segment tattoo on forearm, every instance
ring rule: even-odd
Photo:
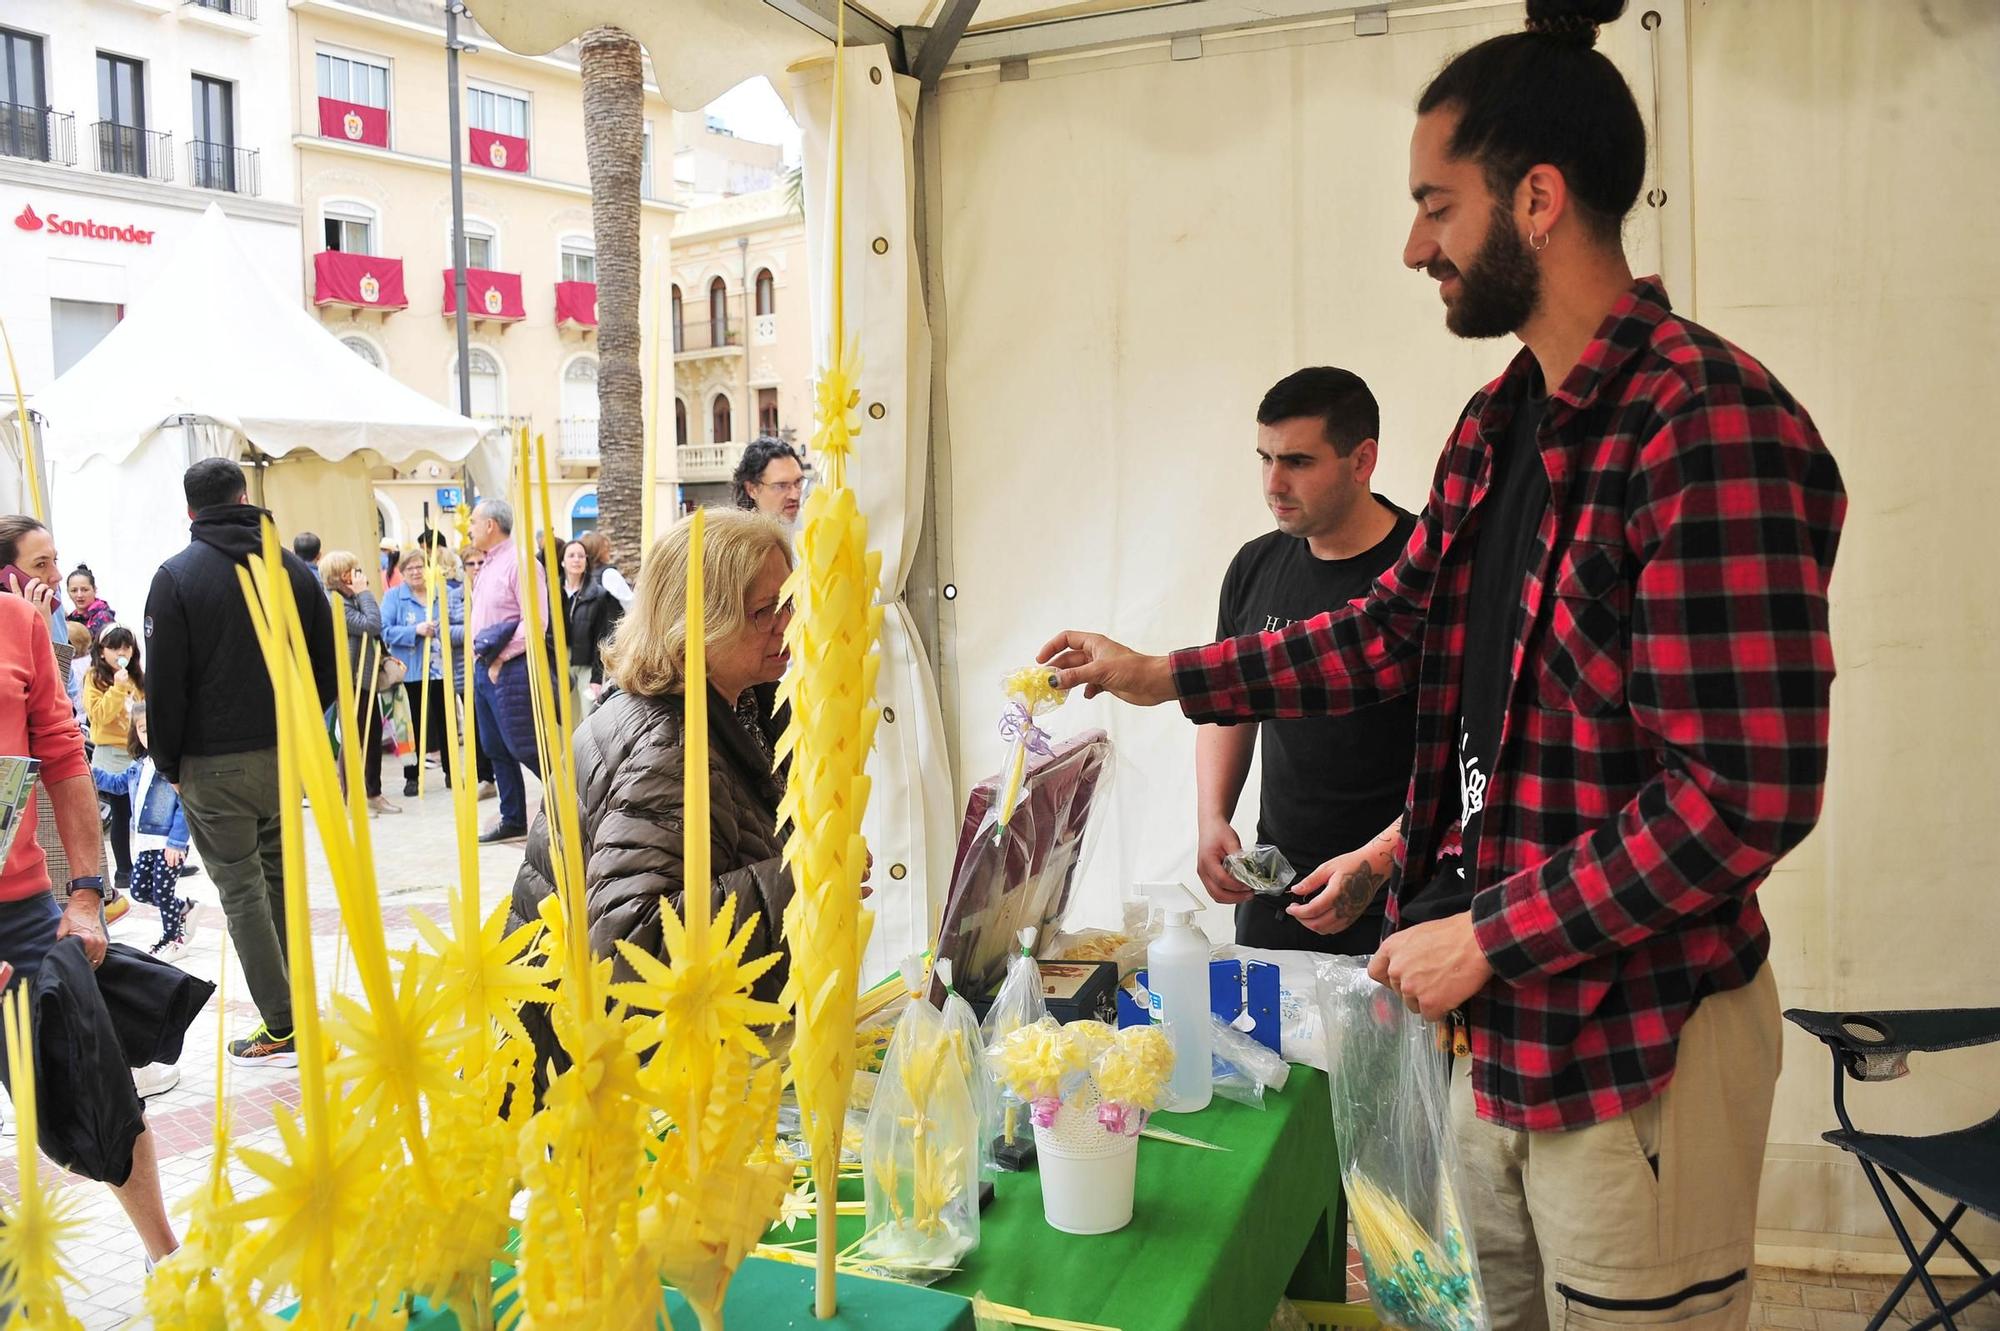
[[[1335,919],[1342,922],[1342,927],[1358,919],[1383,885],[1388,881],[1388,875],[1367,863],[1358,868],[1342,875],[1334,887]]]

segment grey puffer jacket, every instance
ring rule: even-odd
[[[615,957],[614,979],[635,978],[614,945],[621,940],[662,957],[661,901],[679,906],[683,890],[684,704],[679,694],[647,699],[620,692],[609,696],[576,733],[576,762],[590,939],[596,955]],[[735,931],[749,918],[757,922],[744,956],[759,957],[777,949],[784,910],[794,891],[788,870],[781,866],[776,810],[782,792],[756,721],[731,708],[711,691],[709,698],[712,896],[718,911],[725,896],[735,899]],[[541,903],[555,891],[546,818],[538,813],[529,834],[525,860],[513,887],[514,926],[536,919]],[[757,998],[776,1000],[789,966],[782,959],[754,987]]]

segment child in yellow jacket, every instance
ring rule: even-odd
[[[106,777],[120,776],[130,765],[131,709],[144,701],[144,676],[137,639],[130,629],[114,623],[103,630],[92,645],[90,669],[83,683],[83,702],[93,746],[92,769]],[[99,780],[100,795],[110,814],[110,838],[115,867],[115,886],[121,893],[129,887],[132,863],[130,845],[131,802],[125,793],[105,789],[105,782]]]

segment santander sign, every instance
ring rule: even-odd
[[[59,235],[140,245],[152,245],[155,233],[145,229],[107,224],[90,219],[76,219],[64,217],[52,212],[45,218],[35,212],[31,205],[25,204],[13,221],[18,229],[31,232],[46,229]]]

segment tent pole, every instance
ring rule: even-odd
[[[932,342],[928,437],[924,456],[925,490],[922,521],[904,596],[935,673],[950,770],[959,771],[959,698],[954,605],[948,399],[946,385],[949,333],[943,266],[943,219],[938,92],[935,83],[920,88],[913,158],[916,197],[914,227],[923,301]]]

